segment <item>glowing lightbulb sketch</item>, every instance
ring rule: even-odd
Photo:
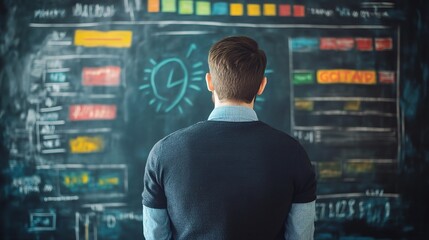
[[[187,96],[188,90],[191,89],[197,91],[201,91],[201,88],[197,85],[195,83],[204,79],[204,71],[200,69],[204,64],[200,61],[189,63],[193,51],[197,49],[195,44],[191,44],[187,52],[185,61],[177,57],[168,58],[158,62],[153,59],[149,60],[153,67],[144,69],[145,76],[144,79],[144,84],[140,85],[139,89],[143,91],[145,95],[153,95],[149,101],[149,105],[155,106],[156,112],[162,112],[167,113],[177,108],[180,113],[183,113],[183,108],[181,104],[183,101],[190,106],[193,106],[193,102]]]

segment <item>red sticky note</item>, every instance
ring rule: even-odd
[[[69,110],[69,119],[72,121],[96,120],[112,120],[116,118],[116,105],[98,104],[84,104],[80,105],[70,105]]]
[[[372,51],[373,49],[373,43],[372,38],[356,38],[356,49],[360,51]]]
[[[305,17],[305,6],[303,5],[294,5],[293,8],[293,13],[294,17]]]
[[[279,16],[291,16],[291,5],[287,4],[279,4]]]
[[[335,38],[321,38],[320,41],[320,49],[323,50],[337,50],[337,39]]]
[[[117,66],[105,66],[103,67],[84,67],[82,71],[82,84],[85,86],[118,86],[120,82],[121,67]]]
[[[336,43],[338,51],[339,50],[350,50],[354,48],[354,39],[352,38],[337,38]]]
[[[393,84],[395,81],[395,73],[392,71],[381,71],[379,72],[378,73],[379,81],[380,83],[389,84]]]
[[[390,50],[394,47],[393,46],[392,38],[376,38],[375,41],[375,48],[377,51]]]

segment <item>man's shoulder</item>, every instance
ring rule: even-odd
[[[237,131],[252,131],[263,139],[269,139],[279,143],[287,144],[288,146],[295,145],[300,145],[298,141],[290,135],[284,131],[278,129],[262,121],[244,122],[211,121],[202,121],[178,130],[177,130],[161,139],[156,145],[173,145],[177,146],[184,142],[183,140],[188,140],[191,138],[197,138],[205,137],[212,132],[218,133],[219,129],[226,128],[229,130],[233,129],[237,129]]]
[[[267,130],[266,131],[271,135],[274,137],[279,138],[284,141],[294,144],[299,144],[299,142],[293,137],[284,131],[278,129],[264,122],[261,122]]]
[[[174,142],[177,143],[177,140],[182,138],[186,136],[187,135],[194,133],[195,131],[199,131],[199,129],[203,126],[206,121],[202,121],[191,125],[190,126],[179,129],[167,135],[160,140],[159,140],[157,144],[165,144],[170,142]]]

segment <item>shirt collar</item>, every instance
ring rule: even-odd
[[[253,109],[241,106],[223,106],[221,107],[216,107],[211,113],[208,119],[210,121],[218,121],[239,122],[243,122],[258,121],[258,118],[256,113]]]

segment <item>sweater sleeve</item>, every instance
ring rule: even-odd
[[[159,163],[161,151],[162,147],[159,141],[152,149],[148,157],[145,169],[144,180],[144,189],[142,195],[142,201],[143,205],[151,208],[160,209],[167,207],[167,202],[163,186],[160,175],[161,171],[159,167]]]
[[[296,175],[294,181],[294,192],[293,203],[306,203],[314,201],[316,198],[316,176],[314,168],[311,163],[309,159],[307,154],[302,146],[298,144],[297,155],[295,166],[296,166],[295,171]]]

